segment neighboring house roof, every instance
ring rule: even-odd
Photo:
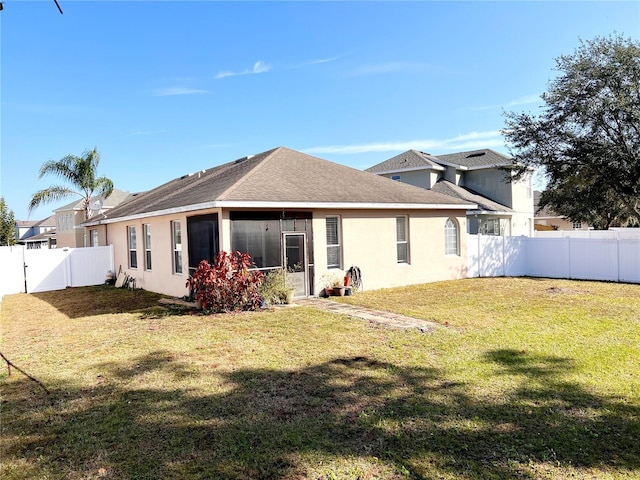
[[[490,149],[480,149],[471,151],[440,155],[437,156],[436,162],[446,165],[458,167],[463,170],[468,170],[489,168],[504,167],[513,165],[513,161],[510,157]]]
[[[511,208],[489,199],[472,190],[455,184],[447,180],[441,179],[433,186],[431,190],[463,200],[477,204],[479,210],[483,211],[499,213],[510,213],[514,212]]]
[[[56,231],[57,230],[53,229],[48,231],[40,233],[36,235],[20,240],[20,241],[25,243],[40,242],[48,241],[51,238],[55,238],[56,234]]]
[[[105,198],[101,195],[92,197],[92,201],[98,200],[102,201],[102,208],[112,208],[128,199],[132,195],[127,192],[122,191],[118,189],[114,189],[109,197]],[[58,208],[53,211],[55,212],[74,210],[84,210],[84,200],[80,199]]]
[[[365,171],[378,174],[387,173],[391,173],[400,171],[429,169],[441,171],[445,169],[437,163],[438,159],[430,154],[413,149],[402,153],[385,161],[366,169]]]
[[[539,191],[534,191],[534,220],[537,219],[564,218],[562,219],[567,218],[560,215],[553,211],[550,207],[546,206],[541,209],[539,205],[540,204],[541,192]]]
[[[20,228],[43,227],[56,227],[55,215],[50,215],[52,216],[46,218],[42,220],[34,221],[19,221],[21,220],[16,221],[16,225]]]
[[[351,208],[436,208],[463,209],[476,208],[474,204],[325,160],[283,147],[274,149],[215,167],[183,176],[135,197],[100,216],[93,217],[85,225],[118,221],[125,219],[219,207],[285,208],[312,208],[316,207]]]

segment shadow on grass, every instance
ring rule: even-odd
[[[159,305],[158,301],[165,296],[140,289],[134,290],[124,289],[106,285],[97,286],[68,288],[64,290],[34,293],[30,295],[46,302],[61,313],[72,319],[96,315],[126,313],[140,313],[144,316],[154,318],[169,315],[177,315],[190,314],[190,309],[174,305]]]
[[[349,459],[366,457],[383,470],[368,475],[380,478],[438,478],[444,474],[459,478],[537,478],[528,466],[546,462],[559,470],[586,467],[613,471],[640,470],[640,407],[619,399],[593,395],[574,383],[560,382],[558,372],[572,369],[571,363],[559,357],[542,357],[506,349],[487,353],[486,361],[496,367],[496,374],[522,376],[512,394],[500,401],[474,398],[467,385],[448,381],[444,371],[426,368],[408,368],[363,357],[341,358],[293,371],[243,369],[219,374],[197,371],[204,384],[197,392],[173,387],[173,381],[194,373],[191,364],[164,350],[140,357],[130,364],[103,364],[96,367],[101,379],[84,389],[61,384],[54,393],[56,408],[50,409],[27,382],[14,381],[6,385],[3,409],[4,462],[7,466],[23,458],[22,477],[9,470],[7,478],[92,478],[99,473],[102,478],[309,478],[311,469],[336,456]],[[159,375],[165,383],[162,388],[141,387],[149,375]],[[325,478],[327,471],[313,478]]]

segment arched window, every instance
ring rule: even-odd
[[[458,226],[456,221],[450,218],[448,218],[445,223],[445,255],[459,255],[459,241]]]

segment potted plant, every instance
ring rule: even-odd
[[[337,277],[333,280],[332,287],[332,291],[331,295],[334,296],[344,296],[345,292],[345,286],[343,280],[338,277]]]

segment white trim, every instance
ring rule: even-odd
[[[432,166],[414,167],[406,168],[389,170],[378,172],[366,172],[368,173],[372,173],[379,176],[387,174],[391,174],[407,172],[428,170],[445,171],[446,169],[440,165],[436,165]]]
[[[506,216],[511,216],[517,213],[518,212],[511,212],[483,210],[469,210],[466,215],[485,215]]]
[[[340,202],[301,202],[255,201],[251,202],[243,201],[214,201],[208,202],[126,216],[109,219],[106,213],[103,219],[95,221],[82,223],[83,227],[142,219],[145,218],[191,212],[207,209],[222,208],[247,208],[270,209],[332,209],[385,210],[466,210],[477,208],[477,204],[438,204],[416,203],[362,203]]]

